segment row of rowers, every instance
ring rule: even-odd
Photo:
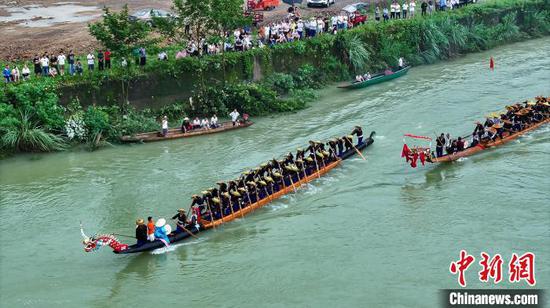
[[[474,136],[474,142],[482,142],[485,140],[494,140],[498,137],[502,139],[505,133],[512,134],[523,130],[534,124],[544,121],[550,117],[550,105],[549,98],[538,96],[540,97],[536,97],[536,102],[525,102],[522,104],[518,103],[510,106],[506,106],[507,112],[493,117],[488,117],[486,121],[483,125],[478,122],[476,127],[472,135]]]
[[[238,179],[227,182],[217,182],[218,187],[202,191],[202,195],[193,195],[191,207],[192,217],[188,220],[184,209],[180,209],[178,214],[173,219],[177,219],[178,225],[194,225],[198,222],[217,220],[236,212],[287,187],[292,187],[300,180],[318,172],[331,163],[339,159],[346,152],[354,149],[353,135],[356,135],[358,145],[363,143],[363,133],[361,127],[356,126],[350,135],[329,140],[326,144],[318,141],[310,141],[306,149],[298,148],[295,155],[289,153],[281,160],[274,159],[262,164],[256,168],[242,173]]]

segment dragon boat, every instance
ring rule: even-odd
[[[248,196],[249,201],[244,204],[234,204],[230,205],[232,211],[227,215],[223,215],[219,218],[214,218],[212,214],[208,218],[204,218],[201,223],[186,227],[186,232],[171,232],[168,236],[170,245],[181,242],[198,234],[249,214],[255,210],[262,207],[279,198],[296,190],[303,185],[317,179],[338,166],[345,160],[353,157],[357,154],[362,155],[361,151],[371,145],[374,141],[373,137],[376,133],[373,131],[368,138],[339,154],[337,159],[325,165],[314,168],[305,168],[296,172],[289,174],[278,182],[273,183],[270,189],[265,188],[264,190],[256,191],[256,195]],[[141,245],[130,245],[120,242],[114,234],[107,234],[95,235],[91,237],[87,236],[81,225],[81,233],[84,239],[84,250],[88,252],[97,250],[103,246],[110,246],[115,254],[124,254],[137,253],[155,250],[167,246],[164,242],[158,239]],[[212,207],[209,203],[208,208]]]
[[[133,135],[127,135],[120,137],[120,140],[125,143],[149,142],[178,139],[210,134],[219,133],[239,129],[248,127],[254,124],[252,121],[241,122],[239,126],[233,126],[233,123],[230,121],[220,123],[219,127],[210,129],[204,129],[202,128],[191,130],[187,132],[182,132],[180,128],[175,128],[169,129],[167,135],[163,136],[159,131],[151,132],[141,133]]]
[[[484,144],[480,143],[474,146],[453,154],[449,154],[439,157],[433,157],[430,162],[437,163],[449,162],[454,161],[462,157],[467,157],[475,154],[490,148],[498,147],[516,139],[523,135],[540,127],[550,122],[550,117],[541,122],[532,125],[518,132],[510,134],[509,132],[504,132],[504,135],[502,139],[497,139],[493,141],[485,143]]]
[[[455,151],[438,157],[435,152],[431,150],[432,146],[432,138],[427,136],[420,136],[409,134],[405,134],[403,140],[404,144],[401,156],[415,168],[417,159],[420,159],[423,166],[425,162],[434,163],[442,163],[455,161],[461,158],[471,156],[488,149],[498,147],[517,139],[527,133],[535,130],[546,124],[550,123],[550,98],[540,96],[536,98],[536,102],[524,102],[525,106],[518,104],[506,106],[507,112],[495,112],[491,115],[486,117],[488,122],[490,121],[491,125],[486,127],[477,122],[478,126],[489,133],[494,134],[493,137],[486,137],[474,144],[459,151]],[[429,142],[429,146],[413,146],[409,147],[405,138],[409,138],[419,141]],[[521,129],[512,129],[515,125],[520,125]],[[513,116],[514,122],[508,120]],[[460,138],[465,138],[474,134]]]
[[[374,75],[370,79],[358,82],[356,81],[351,81],[337,87],[339,88],[350,89],[358,89],[365,88],[369,86],[377,84],[395,79],[403,76],[407,73],[411,66],[406,66],[401,69],[397,70],[391,74],[387,75],[382,72]]]

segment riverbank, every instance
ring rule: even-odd
[[[8,135],[12,138],[3,147],[9,151],[49,151],[63,148],[65,136],[73,136],[67,129],[68,122],[77,123],[77,138],[71,142],[86,142],[93,148],[97,147],[97,136],[114,143],[121,135],[158,129],[158,116],[166,114],[177,124],[183,116],[208,116],[214,113],[225,114],[234,107],[253,116],[304,109],[315,97],[314,89],[335,81],[347,79],[355,73],[372,72],[394,65],[401,56],[414,65],[426,64],[520,40],[546,35],[550,32],[550,3],[540,0],[507,0],[502,1],[487,1],[481,4],[447,12],[439,12],[424,18],[418,18],[381,23],[370,22],[362,26],[334,35],[322,35],[306,40],[220,56],[193,57],[159,62],[157,66],[125,71],[114,69],[109,74],[105,72],[75,79],[68,77],[38,80],[0,87],[0,115],[3,119],[0,126],[3,138]],[[26,141],[21,139],[28,130],[41,138]],[[138,103],[132,100],[130,92],[141,97]],[[147,107],[140,110],[134,106],[140,104]],[[193,104],[187,99],[193,95]],[[178,103],[164,104],[174,100]]]

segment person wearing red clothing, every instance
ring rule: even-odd
[[[111,67],[111,53],[109,49],[108,49],[104,52],[105,66],[106,69],[110,69]]]
[[[154,231],[155,233],[155,224],[152,218],[153,217],[148,217],[147,230],[147,239],[152,242],[153,241],[155,240]]]

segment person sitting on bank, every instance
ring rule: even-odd
[[[186,231],[184,229],[187,223],[187,217],[184,209],[183,208],[179,208],[181,209],[178,209],[178,213],[171,218],[174,220],[176,220],[176,226],[177,224],[176,233],[177,233]]]
[[[142,219],[138,219],[136,222],[136,230],[135,232],[137,241],[137,245],[140,246],[146,243],[147,241],[147,234],[148,230],[146,225],[144,224],[144,220]]]
[[[155,224],[152,217],[148,217],[147,230],[147,237],[148,241],[152,241],[151,242],[155,240],[154,231],[155,233]]]
[[[161,123],[162,129],[162,136],[165,137],[167,136],[168,132],[168,120],[167,116],[163,116],[162,121],[162,125]]]

